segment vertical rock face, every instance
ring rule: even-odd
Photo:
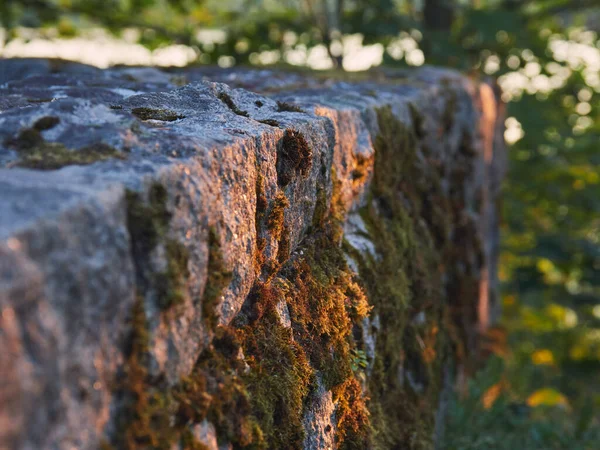
[[[343,449],[432,448],[444,417],[439,396],[456,371],[468,371],[480,336],[493,322],[498,310],[495,273],[498,243],[498,191],[504,168],[501,109],[491,87],[439,68],[381,74],[376,81],[329,80],[277,71],[194,69],[166,73],[150,68],[101,70],[53,61],[3,60],[0,93],[0,449],[187,449],[266,448]]]

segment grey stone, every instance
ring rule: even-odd
[[[193,427],[193,434],[197,440],[206,446],[207,450],[231,450],[232,446],[229,444],[225,444],[219,445],[217,439],[217,433],[214,425],[206,420],[205,419],[202,423],[198,424]]]
[[[336,448],[335,436],[336,432],[335,405],[333,401],[331,392],[326,390],[323,386],[322,382],[319,378],[317,381],[317,387],[310,397],[303,422],[306,433],[304,443],[304,450],[332,450]]]
[[[287,328],[291,328],[291,322],[290,315],[287,303],[284,298],[277,303],[276,308],[277,312],[279,316],[279,319],[282,325]]]

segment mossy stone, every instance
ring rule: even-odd
[[[278,146],[276,169],[277,169],[277,177],[278,185],[282,187],[286,186],[297,176],[306,177],[309,173],[312,166],[312,159],[313,155],[312,150],[301,132],[291,129],[287,129]]]
[[[47,142],[40,132],[56,126],[59,122],[58,117],[48,116],[40,119],[30,128],[23,129],[16,138],[10,139],[5,142],[7,146],[14,149],[18,153],[19,159],[14,166],[39,170],[55,170],[72,165],[87,165],[111,159],[125,159],[125,155],[107,144],[103,143],[91,144],[75,150],[67,148],[64,144],[57,142]]]
[[[209,231],[208,252],[209,250],[208,261],[208,270],[207,279],[202,300],[202,309],[204,320],[209,329],[214,329],[218,323],[219,317],[216,310],[223,290],[227,287],[232,277],[232,272],[227,269],[222,253],[218,234],[215,228],[211,227]]]
[[[142,120],[176,121],[185,118],[185,116],[174,111],[169,109],[159,108],[141,107],[133,108],[131,112],[137,117]]]
[[[220,92],[217,97],[233,112],[238,115],[245,117],[249,117],[249,116],[248,112],[237,107],[237,106],[233,100],[230,95],[225,92]]]
[[[277,111],[280,112],[294,112],[305,113],[307,112],[300,107],[294,104],[289,102],[277,101]]]

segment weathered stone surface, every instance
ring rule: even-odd
[[[314,393],[309,399],[309,404],[307,406],[303,424],[306,432],[303,448],[307,450],[332,449],[336,447],[336,438],[335,405],[332,399],[331,392],[325,389],[321,381],[317,381],[317,386]]]
[[[469,351],[476,351],[476,336],[492,322],[497,310],[495,271],[498,248],[498,216],[496,201],[503,172],[502,116],[490,86],[468,80],[453,72],[430,68],[407,73],[380,74],[378,81],[347,82],[267,70],[224,70],[196,68],[171,73],[148,68],[99,70],[85,66],[37,60],[0,61],[0,349],[0,448],[31,449],[95,448],[119,432],[115,421],[122,402],[114,387],[126,363],[132,311],[137,297],[142,299],[149,335],[149,373],[173,387],[193,371],[203,350],[209,348],[214,331],[204,306],[214,260],[212,246],[217,245],[229,276],[215,303],[221,326],[248,315],[242,310],[254,286],[271,280],[270,270],[301,259],[303,243],[314,235],[318,209],[341,205],[350,267],[360,273],[360,259],[379,259],[376,239],[360,214],[369,204],[379,130],[378,109],[388,107],[401,125],[414,130],[418,139],[417,159],[427,177],[435,178],[441,195],[453,199],[458,219],[442,232],[456,255],[447,257],[479,292],[465,292],[461,275],[447,275],[447,296],[471,295],[454,315]],[[320,383],[308,398],[304,416],[304,449],[336,448],[335,396]],[[302,136],[311,152],[302,169],[291,168],[284,186],[281,177],[281,146],[289,129]],[[148,232],[133,220],[135,207],[160,209],[159,238],[148,245]],[[379,316],[373,315],[363,323],[363,341],[370,371],[380,328]],[[193,434],[210,448],[217,448],[215,426],[205,421],[193,426]],[[418,371],[407,363],[399,375],[416,392],[421,382]],[[293,334],[294,319],[282,298],[277,307],[283,326]],[[280,194],[287,198],[279,223],[270,225]],[[414,317],[415,328],[429,322],[424,310]],[[183,262],[171,267],[174,247]]]

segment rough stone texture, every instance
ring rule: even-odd
[[[335,413],[335,405],[332,399],[331,392],[326,390],[320,381],[318,381],[316,390],[310,398],[303,424],[306,431],[304,443],[304,449],[308,450],[327,449],[333,449],[336,445],[335,438],[336,434]]]
[[[287,128],[301,132],[312,150],[312,163],[306,175],[296,174],[284,190],[290,205],[285,210],[283,225],[288,231],[291,255],[310,231],[320,191],[330,204],[333,190],[331,167],[335,170],[341,200],[349,214],[345,222],[345,240],[359,252],[378,258],[370,235],[357,210],[366,203],[375,159],[373,141],[378,133],[376,109],[389,104],[395,117],[408,126],[415,126],[412,109],[419,113],[421,144],[431,150],[428,162],[439,170],[443,189],[452,189],[451,173],[464,164],[462,209],[466,222],[474,224],[473,235],[484,244],[484,260],[480,265],[480,296],[471,300],[478,315],[468,318],[469,346],[476,350],[476,337],[497,317],[496,262],[498,247],[498,215],[496,202],[504,168],[502,113],[490,85],[471,81],[452,71],[430,68],[409,72],[380,73],[370,80],[354,82],[265,70],[229,70],[198,68],[165,72],[150,68],[116,68],[103,71],[78,64],[41,60],[0,60],[0,350],[0,449],[93,449],[114,430],[115,405],[112,383],[119,367],[123,365],[129,318],[136,296],[136,273],[159,274],[166,269],[165,245],[159,243],[146,260],[135,260],[127,219],[127,191],[139,192],[144,200],[156,182],[167,188],[166,206],[170,214],[167,236],[183,245],[189,254],[182,301],[176,312],[160,310],[157,293],[147,288],[143,306],[149,323],[153,374],[163,374],[170,384],[189,374],[211,335],[201,308],[208,273],[209,233],[214,228],[231,280],[218,302],[219,323],[228,325],[239,312],[257,277],[253,267],[258,237],[265,239],[264,255],[268,261],[277,257],[280,240],[256,226],[257,180],[260,176],[269,205],[278,193],[276,163],[278,146]],[[68,165],[56,170],[31,170],[25,167],[19,140],[24,130],[37,129],[44,143],[59,143],[74,153],[99,142],[111,147],[118,156],[84,165]],[[305,413],[305,449],[335,448],[335,408],[331,393],[320,386],[312,395]],[[206,422],[195,426],[194,433],[210,448],[217,448],[214,426]],[[278,306],[285,327],[291,326],[286,303]],[[278,101],[296,104],[303,112],[282,111]],[[467,163],[459,153],[466,143],[475,153]],[[38,120],[49,117],[59,118],[52,127],[41,127]],[[371,317],[363,329],[378,330],[378,317]],[[365,334],[367,353],[374,352],[373,336]],[[409,371],[405,376],[417,391],[418,382]],[[443,115],[450,109],[452,120]]]

